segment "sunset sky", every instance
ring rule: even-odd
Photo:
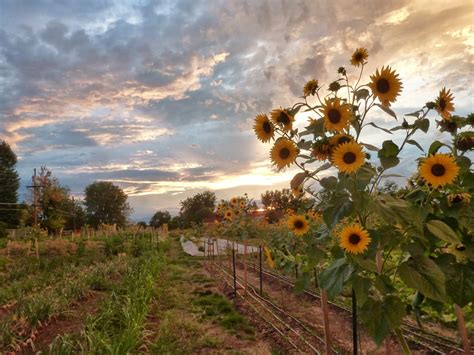
[[[366,47],[370,54],[363,81],[381,65],[391,65],[399,74],[405,88],[393,108],[400,115],[416,110],[437,96],[444,85],[454,93],[456,112],[462,115],[473,111],[474,27],[474,1],[421,1],[289,1],[209,1],[15,0],[0,0],[0,137],[10,144],[19,157],[17,168],[22,178],[22,200],[34,167],[45,165],[79,198],[86,185],[96,180],[109,180],[124,188],[135,211],[132,218],[147,220],[158,208],[177,214],[179,201],[204,189],[215,191],[219,199],[247,192],[256,199],[267,189],[287,187],[296,170],[275,172],[268,158],[270,146],[258,142],[252,130],[254,115],[282,106],[291,106],[302,93],[302,86],[310,79],[318,79],[325,87],[336,78],[339,65],[350,69],[349,58],[355,48]],[[415,170],[414,147],[406,151],[399,172],[408,176]],[[372,118],[382,125],[393,126],[394,120],[380,111],[374,111]],[[433,128],[429,135],[416,137],[425,148],[433,138],[444,139]],[[380,145],[385,136],[371,130],[366,142]]]

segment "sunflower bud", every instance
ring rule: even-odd
[[[406,129],[409,128],[409,125],[407,121],[405,120],[403,120],[402,127]]]
[[[333,81],[335,82],[330,83],[329,88],[330,91],[337,92],[341,87],[341,86],[338,81]]]
[[[433,102],[427,102],[426,105],[427,108],[430,109],[434,109],[436,106],[437,105]]]
[[[343,67],[339,67],[338,69],[338,73],[344,76],[346,75],[346,69]]]

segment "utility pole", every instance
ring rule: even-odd
[[[75,201],[74,196],[72,196],[73,212],[73,232],[75,235],[76,231],[76,218]]]
[[[38,185],[37,182],[37,171],[35,167],[34,169],[34,173],[32,177],[32,184],[31,186],[27,186],[27,188],[32,188],[33,190],[33,196],[34,216],[34,226],[36,227],[38,223],[38,189],[42,187],[42,185]]]

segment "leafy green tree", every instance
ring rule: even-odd
[[[171,220],[171,216],[169,212],[167,211],[157,211],[153,216],[149,222],[150,226],[157,228],[161,227],[164,224],[169,224]]]
[[[216,198],[215,193],[210,191],[206,191],[201,193],[196,194],[180,202],[181,207],[180,210],[180,216],[182,217],[184,226],[189,227],[191,223],[202,224],[202,222],[205,218],[213,216],[214,212],[214,207],[216,202]]]
[[[169,223],[169,230],[177,229],[182,228],[184,228],[184,222],[181,216],[174,216]]]
[[[74,228],[79,229],[85,225],[86,221],[86,217],[82,202],[80,201],[74,200],[71,198],[67,198],[63,203],[61,210],[64,211],[66,221],[65,222],[65,229],[70,230],[74,230]]]
[[[302,204],[302,199],[295,198],[289,189],[283,189],[281,190],[277,190],[267,191],[261,195],[261,201],[264,207],[267,211],[266,213],[269,223],[273,223],[278,221],[285,213],[289,209],[296,211]]]
[[[55,177],[53,177],[52,172],[47,167],[43,166],[40,171],[35,180],[35,185],[42,186],[39,188],[38,205],[39,219],[38,221],[41,227],[47,229],[49,233],[56,233],[65,227],[67,219],[68,211],[65,211],[65,206],[69,198],[69,189],[60,185],[59,180]]]
[[[2,213],[0,213],[0,222],[4,222],[8,228],[15,228],[19,222],[19,212],[18,207],[16,204],[18,200],[18,191],[20,184],[19,176],[15,168],[17,161],[17,157],[8,144],[4,141],[0,141],[0,203],[5,204],[0,206]],[[5,205],[10,202],[13,205]]]
[[[88,185],[85,189],[85,198],[84,202],[86,210],[86,218],[88,223],[95,228],[102,224],[115,224],[119,227],[124,227],[132,210],[127,201],[127,196],[123,190],[119,187],[110,182],[103,181],[99,181]]]

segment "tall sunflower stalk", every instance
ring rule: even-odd
[[[474,189],[474,178],[467,152],[473,149],[474,133],[467,128],[473,126],[474,117],[453,116],[454,106],[452,92],[443,88],[436,99],[415,112],[406,114],[401,123],[391,106],[397,99],[403,87],[397,72],[388,65],[376,70],[367,83],[362,83],[364,69],[369,55],[367,49],[359,48],[351,55],[350,63],[359,70],[353,79],[343,66],[337,70],[339,77],[325,89],[314,79],[307,82],[303,89],[303,97],[290,108],[274,109],[269,116],[262,113],[256,117],[254,127],[257,136],[263,143],[271,143],[270,160],[278,171],[295,165],[301,170],[291,181],[291,190],[307,192],[316,198],[305,205],[320,212],[324,223],[315,229],[301,219],[307,210],[294,211],[288,225],[294,236],[305,235],[306,259],[318,259],[325,267],[320,276],[320,282],[331,298],[345,292],[348,287],[355,291],[360,318],[378,345],[392,332],[400,334],[400,327],[412,297],[421,294],[427,306],[445,302],[466,305],[465,299],[474,299],[474,280],[464,284],[461,292],[454,290],[448,279],[458,270],[474,276],[474,240],[472,224],[472,214],[466,213],[466,208],[472,208],[471,196]],[[415,177],[409,180],[406,188],[395,191],[384,191],[380,186],[381,182],[390,177],[403,178],[386,172],[400,164],[400,154],[408,146],[416,147],[422,154],[417,158],[408,158],[418,167]],[[427,133],[431,122],[429,116],[435,110],[441,118],[438,124],[441,130],[450,132],[453,136],[451,144],[434,141],[426,152],[414,137],[421,132]],[[397,139],[387,139],[377,146],[365,142],[367,128],[376,129]],[[398,123],[390,129],[379,126],[372,118],[374,109],[390,116]],[[302,130],[295,128],[296,115],[309,116],[308,125]],[[468,251],[462,261],[452,257],[453,248],[459,251],[460,245]],[[409,352],[407,345],[400,336],[403,350]],[[411,292],[401,291],[401,284]],[[419,302],[414,305],[416,311],[421,306]],[[288,251],[291,244],[280,248]]]

